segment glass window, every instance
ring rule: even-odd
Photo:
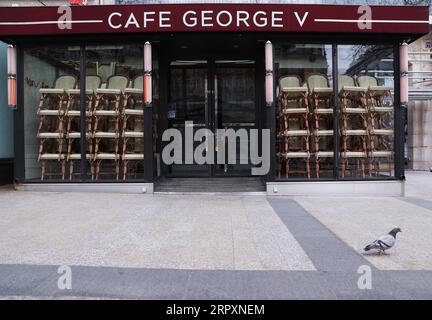
[[[332,101],[333,97],[332,80],[332,46],[321,44],[300,44],[276,43],[275,48],[275,73],[277,84],[277,142],[276,149],[277,155],[276,176],[280,179],[308,179],[333,178],[333,106]]]
[[[369,45],[344,45],[338,47],[338,79],[340,106],[340,154],[339,177],[344,178],[355,178],[388,177],[394,175],[394,142],[393,99],[394,85],[393,46]]]
[[[96,46],[86,46],[86,93],[88,104],[89,115],[87,120],[89,133],[87,138],[88,156],[90,160],[91,176],[93,180],[101,180],[112,179],[119,180],[142,179],[144,170],[144,151],[143,65],[143,45],[122,45]]]
[[[66,137],[67,125],[66,112],[70,105],[69,93],[77,88],[80,68],[79,61],[80,47],[56,46],[45,46],[24,49],[24,97],[25,175],[26,179],[47,180],[69,180],[71,175]]]

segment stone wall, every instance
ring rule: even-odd
[[[409,102],[408,115],[408,137],[407,142],[409,162],[408,167],[415,170],[431,170],[432,166],[432,100],[421,100],[413,101],[413,99]],[[427,55],[410,55],[410,59],[415,61],[410,62],[410,71],[432,71],[432,51],[431,56]],[[410,79],[410,88],[421,89],[428,89],[432,90],[432,80],[426,79],[432,77],[432,74],[424,74],[424,79]],[[426,41],[432,41],[432,33],[410,45],[410,52],[430,52],[425,46]],[[420,77],[422,74],[412,74],[416,77]],[[430,60],[427,62],[420,62],[417,60],[426,60]]]

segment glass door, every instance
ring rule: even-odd
[[[250,129],[256,128],[255,78],[255,62],[252,60],[216,60],[214,64],[214,130],[231,130],[232,135],[235,131],[236,136],[235,140],[226,138],[223,140],[217,138],[216,145],[216,157],[225,157],[225,164],[216,164],[214,170],[215,175],[222,176],[247,176],[251,175],[251,166],[249,157],[250,153]],[[235,163],[230,163],[229,158],[234,156],[233,154],[227,155],[230,148],[229,143],[235,144]],[[222,156],[217,154],[221,152],[225,153]]]
[[[195,60],[191,61],[181,60],[170,61],[169,78],[169,99],[167,116],[168,124],[168,129],[173,128],[180,131],[182,139],[182,161],[168,166],[168,176],[174,177],[217,176],[251,176],[249,131],[256,127],[255,78],[255,62],[251,60]],[[218,130],[223,133],[231,131],[231,134],[239,135],[236,139],[217,139],[216,134]],[[202,136],[200,129],[208,129],[208,133],[201,139],[195,138],[196,134]],[[204,140],[211,141],[203,151],[202,145]],[[202,164],[202,158],[213,160]],[[193,155],[200,154],[201,161]],[[230,157],[235,160],[230,162]]]
[[[194,151],[201,142],[194,140],[195,133],[199,130],[209,128],[209,96],[210,92],[208,79],[209,77],[209,63],[205,60],[184,61],[177,60],[170,63],[169,80],[169,98],[167,118],[168,124],[168,129],[173,128],[180,131],[182,139],[182,162],[168,166],[168,176],[180,176],[185,177],[192,176],[209,176],[211,173],[209,164],[198,164],[193,157]]]

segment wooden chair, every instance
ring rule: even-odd
[[[66,158],[62,148],[63,148],[63,133],[47,133],[39,134],[38,137],[40,141],[39,144],[39,151],[38,160],[41,164],[41,180],[43,181],[46,176],[60,176],[63,181],[65,178],[65,174]],[[58,170],[53,170],[47,173],[47,167],[51,164],[56,167],[59,165],[61,169],[59,174]]]
[[[118,75],[108,77],[106,88],[99,88],[95,90],[96,95],[95,104],[93,113],[94,119],[94,132],[98,131],[99,122],[101,118],[112,117],[116,120],[116,131],[119,132],[119,126],[120,106],[122,95],[124,91],[127,86],[129,81],[127,77]]]
[[[85,92],[86,100],[85,112],[86,116],[87,130],[85,131],[91,132],[91,120],[93,109],[93,105],[95,98],[95,91],[101,87],[102,79],[98,76],[92,75],[90,76],[86,76],[86,88]],[[71,89],[67,90],[68,97],[69,97],[66,111],[67,123],[67,132],[71,132],[71,125],[74,120],[79,120],[81,114],[80,109],[79,103],[80,99],[80,89],[78,88],[76,89]]]
[[[300,127],[300,123],[297,121],[292,121],[287,130],[278,132],[278,138],[280,143],[279,148],[280,151],[277,156],[279,160],[278,167],[278,174],[280,178],[283,164],[285,167],[285,177],[289,178],[290,174],[304,174],[309,180],[310,176],[310,154],[309,143],[310,131]],[[291,162],[295,160],[305,161],[305,170],[292,170],[290,166]]]
[[[333,108],[332,106],[333,90],[330,86],[327,76],[320,74],[311,74],[307,79],[307,83],[309,90],[309,94],[310,98],[313,103],[313,114],[314,124],[313,133],[315,149],[314,151],[316,178],[320,177],[321,168],[320,163],[326,160],[333,159],[333,147],[330,148],[328,142],[325,149],[320,149],[321,142],[325,139],[329,139],[333,140]]]
[[[63,121],[65,113],[65,108],[68,101],[67,90],[76,88],[77,79],[73,76],[69,75],[64,75],[56,78],[53,85],[53,88],[42,88],[39,90],[40,94],[40,98],[37,113],[39,117],[38,133],[43,132],[43,128],[45,120],[48,120],[46,126],[50,127],[45,131],[54,132],[64,132],[64,125]]]
[[[363,178],[365,175],[365,162],[367,158],[367,144],[369,140],[368,123],[368,112],[366,100],[366,96],[368,89],[365,87],[358,87],[352,77],[348,75],[341,75],[338,77],[339,89],[339,96],[341,103],[341,126],[342,150],[341,154],[342,168],[341,175],[345,177],[347,165],[354,160],[356,163],[355,168],[360,170]],[[350,150],[348,143],[349,139],[353,140],[350,146],[355,148],[355,150]],[[357,154],[359,159],[355,159]]]
[[[72,147],[77,140],[81,141],[80,122],[81,113],[80,108],[80,89],[69,89],[67,92],[69,99],[65,115],[66,115],[67,121],[66,139],[68,147],[67,150],[67,161],[69,164],[69,179],[72,180],[74,176],[81,174],[79,173],[75,173],[74,167],[76,163],[81,161],[81,154],[79,148],[75,151]],[[95,92],[101,85],[102,80],[99,76],[91,75],[86,77],[86,87],[85,91],[86,101],[85,107],[86,123],[86,134],[88,154],[86,156],[86,160],[89,164],[89,166],[92,170],[93,166],[91,164],[93,156],[92,125],[93,104],[95,99]]]
[[[41,180],[44,180],[46,176],[60,175],[63,180],[65,177],[65,163],[66,157],[64,151],[64,121],[65,111],[68,101],[67,90],[75,88],[77,80],[74,76],[68,75],[64,75],[56,78],[52,88],[43,88],[39,89],[40,97],[37,113],[40,118],[37,133],[37,137],[39,141],[39,154],[38,159],[41,164]],[[61,167],[61,172],[47,172],[48,163],[53,163],[56,167],[59,163]]]
[[[108,77],[106,88],[100,88],[96,89],[96,96],[95,105],[93,110],[94,122],[93,130],[94,148],[95,150],[93,159],[94,173],[93,178],[99,179],[101,172],[101,166],[102,162],[112,161],[115,165],[115,176],[117,181],[119,179],[120,169],[120,161],[119,146],[120,132],[119,128],[121,112],[120,107],[123,94],[129,82],[128,77],[117,75]],[[101,150],[100,145],[103,142],[104,147],[109,146],[108,150]],[[112,172],[103,172],[103,174],[112,174]]]
[[[381,169],[381,162],[384,161],[388,162],[388,170],[390,176],[393,167],[392,163],[394,158],[393,144],[394,132],[392,125],[386,124],[384,120],[386,118],[391,118],[394,110],[393,103],[393,98],[391,92],[392,88],[378,85],[378,80],[374,77],[367,75],[360,75],[357,79],[357,83],[367,88],[368,104],[370,124],[369,131],[369,144],[370,148],[369,153],[369,169],[370,175],[380,175]],[[390,119],[389,123],[393,123]]]
[[[122,140],[123,180],[126,180],[128,175],[134,175],[136,179],[138,165],[139,166],[140,161],[142,164],[144,157],[144,149],[143,144],[144,140],[143,115],[144,117],[143,100],[143,76],[137,76],[132,82],[132,87],[124,89],[124,96]],[[129,167],[130,162],[134,164],[132,172],[130,172]],[[130,145],[132,146],[132,150],[129,149]]]
[[[357,83],[362,87],[367,88],[368,107],[370,115],[371,123],[372,128],[384,128],[385,126],[382,120],[385,115],[390,115],[394,112],[394,107],[393,98],[391,92],[392,88],[384,86],[379,86],[376,78],[368,75],[361,75],[357,77]]]

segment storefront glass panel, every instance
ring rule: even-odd
[[[277,179],[310,179],[333,178],[333,101],[332,70],[332,46],[323,44],[304,44],[276,43],[274,47],[275,74],[277,87],[276,92],[277,103],[276,108],[276,175]]]
[[[23,86],[24,104],[24,148],[25,156],[24,163],[26,180],[67,180],[72,179],[71,160],[66,137],[68,125],[66,114],[73,103],[72,96],[78,85],[80,65],[80,48],[68,46],[45,46],[24,49],[24,82]]]
[[[91,46],[86,46],[86,95],[88,103],[88,109],[91,113],[87,120],[88,126],[87,150],[91,179],[96,181],[101,180],[126,180],[143,179],[144,167],[144,133],[143,74],[143,45],[121,45]]]
[[[340,114],[340,154],[339,177],[347,179],[352,178],[359,179],[394,176],[394,75],[393,46],[371,45],[340,45],[338,49],[338,78]]]

